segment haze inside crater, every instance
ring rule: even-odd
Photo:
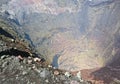
[[[58,68],[73,71],[84,69],[91,69],[93,68],[106,66],[118,58],[120,57],[116,54],[118,54],[120,42],[120,37],[119,39],[120,33],[120,1],[118,0],[12,0],[8,2],[1,5],[1,15],[17,24],[24,31],[26,36],[41,54],[54,66]]]

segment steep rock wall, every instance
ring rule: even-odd
[[[98,67],[102,67],[107,65],[111,63],[120,56],[116,54],[119,52],[119,45],[120,27],[120,1],[118,0],[63,0],[65,1],[57,0],[18,0],[12,0],[7,3],[8,4],[3,4],[1,7],[1,15],[21,26],[22,28],[25,32],[28,38],[29,35],[29,40],[31,40],[38,51],[51,63],[56,67],[62,69],[64,69],[74,71],[84,69],[90,69]]]

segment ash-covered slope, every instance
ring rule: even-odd
[[[63,0],[65,1],[57,0],[18,0],[12,0],[1,6],[1,16],[2,16],[14,22],[20,26],[22,27],[22,28],[26,33],[26,38],[28,38],[33,44],[39,52],[40,53],[51,63],[56,67],[62,69],[73,71],[84,69],[90,69],[98,67],[102,67],[109,64],[119,57],[120,56],[116,54],[119,52],[119,38],[120,32],[119,34],[120,28],[120,1],[118,0]]]

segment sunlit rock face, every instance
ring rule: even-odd
[[[1,15],[12,21],[22,28],[25,32],[27,40],[28,38],[40,53],[54,66],[61,69],[67,69],[65,70],[75,71],[83,69],[90,69],[98,67],[102,67],[107,65],[111,63],[113,61],[120,57],[120,56],[116,54],[119,52],[120,44],[120,1],[118,0],[12,0],[8,2],[1,5]]]

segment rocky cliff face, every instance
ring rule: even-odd
[[[25,33],[26,38],[30,40],[31,42],[39,52],[40,53],[54,66],[61,69],[67,69],[65,70],[75,71],[85,69],[92,69],[98,67],[102,67],[110,64],[120,57],[118,53],[120,52],[119,50],[120,46],[120,9],[120,1],[118,0],[63,0],[65,1],[57,0],[18,0],[12,0],[8,2],[1,5],[1,16],[4,17],[9,20],[12,21],[22,28],[22,30],[26,32]]]

